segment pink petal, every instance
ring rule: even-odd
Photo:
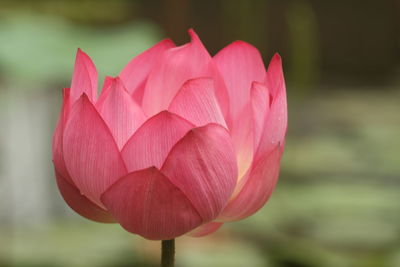
[[[256,48],[249,44],[242,41],[237,41],[222,49],[214,58],[214,59],[225,81],[229,96],[230,106],[230,113],[234,120],[239,113],[240,113],[248,102],[249,102],[251,85],[253,81],[264,82],[266,71],[260,54]]]
[[[165,51],[170,48],[175,47],[174,43],[171,40],[167,39],[160,42],[132,59],[121,72],[119,76],[125,85],[128,91],[135,99],[137,103],[141,103],[144,91],[145,83],[151,70],[160,60],[160,58]]]
[[[233,221],[240,220],[253,214],[261,208],[267,201],[271,195],[278,179],[279,174],[280,160],[284,149],[279,145],[269,154],[265,155],[258,161],[253,166],[250,174],[245,179],[243,188],[237,196],[229,202],[222,213],[218,218],[218,220],[227,221]]]
[[[156,63],[149,76],[147,81],[143,98],[143,108],[146,114],[151,116],[163,110],[167,109],[174,96],[186,81],[193,78],[205,76],[211,58],[207,51],[194,31],[190,29],[191,42],[182,46],[170,49],[165,52],[160,60]]]
[[[146,118],[141,108],[134,101],[125,89],[121,80],[117,77],[111,82],[110,86],[101,96],[96,105],[98,110],[110,129],[119,148],[121,149],[139,126],[146,120]]]
[[[214,122],[227,128],[225,121],[218,104],[215,94],[214,83],[212,79],[208,78],[196,78],[198,79],[193,79],[186,82],[175,96],[170,105],[169,110],[179,115],[188,120],[197,126],[202,126],[206,124]]]
[[[254,126],[252,114],[252,109],[250,103],[244,107],[242,111],[238,114],[236,119],[233,123],[230,130],[232,140],[234,144],[237,157],[239,175],[240,180],[244,175],[252,163],[254,151]]]
[[[89,99],[94,103],[97,97],[97,82],[98,76],[96,68],[89,56],[80,49],[78,49],[77,53],[76,58],[72,80],[71,85],[71,105],[83,94],[81,93],[86,93]]]
[[[105,97],[101,96],[106,93],[108,89],[110,89],[112,86],[114,82],[115,78],[110,76],[106,76],[104,80],[103,87],[101,91],[101,93],[99,101],[103,98]]]
[[[277,52],[272,58],[268,67],[266,78],[266,84],[270,91],[272,96],[276,96],[278,92],[284,88],[285,88],[285,84],[283,71],[282,66],[282,60],[279,54]]]
[[[234,152],[234,148],[227,130],[221,126],[216,124],[209,124],[205,126],[193,129],[186,134],[172,149],[165,162],[161,170],[170,180],[174,184],[185,194],[198,211],[204,222],[208,222],[215,218],[226,204],[235,186],[237,178],[237,165]]]
[[[154,167],[131,173],[119,180],[106,191],[102,196],[102,200],[105,205],[123,227],[128,231],[152,240],[163,240],[172,239],[181,235],[193,229],[202,223],[202,219],[186,196],[175,186],[159,171]]]
[[[194,125],[180,117],[167,111],[163,111],[147,120],[134,134],[129,140],[123,148],[121,153],[129,172],[154,166],[160,168],[171,149]]]
[[[203,237],[203,236],[211,234],[217,231],[223,224],[224,223],[216,222],[209,222],[211,223],[207,223],[200,226],[188,233],[186,234],[192,237]]]
[[[254,144],[257,149],[261,136],[264,126],[265,117],[269,110],[270,102],[270,95],[268,90],[266,86],[260,83],[254,82],[251,89],[251,102],[253,115],[254,125],[254,137],[255,141]]]
[[[63,176],[68,178],[65,178],[70,180],[69,175],[65,165],[63,153],[63,134],[67,118],[70,108],[70,89],[66,87],[63,91],[63,102],[61,110],[55,131],[53,136],[52,151],[53,162],[55,167],[59,172]],[[71,179],[69,182],[73,183]]]
[[[103,207],[100,201],[100,196],[108,186],[115,182],[118,178],[124,176],[127,172],[123,161],[117,146],[110,131],[104,121],[86,95],[84,94],[75,104],[72,108],[64,131],[63,146],[65,163],[73,181],[82,194],[101,207]]]
[[[207,72],[204,76],[211,77],[213,78],[214,82],[215,91],[215,95],[218,101],[219,106],[224,117],[226,122],[228,123],[230,119],[229,109],[230,109],[229,95],[226,86],[224,79],[221,74],[217,67],[215,62],[211,59],[210,60]]]
[[[93,221],[107,223],[112,223],[116,221],[109,213],[98,206],[92,202],[79,192],[79,190],[72,184],[68,182],[72,178],[66,178],[61,175],[56,169],[55,171],[56,179],[59,190],[63,198],[68,205],[76,212],[82,216]]]
[[[237,189],[230,202],[218,219],[225,221],[239,220],[249,216],[262,207],[271,195],[278,178],[280,161],[283,151],[284,140],[287,126],[287,109],[285,84],[283,76],[281,58],[275,54],[268,68],[266,83],[269,91],[272,98],[270,107],[266,114],[264,121],[257,152],[250,170],[238,184]],[[260,87],[260,92],[253,91],[261,96],[266,88]],[[262,107],[264,104],[256,104],[253,99],[253,108],[258,105]],[[255,118],[263,116],[255,114]],[[254,120],[260,121],[259,118]]]
[[[272,96],[272,101],[269,112],[265,118],[264,127],[261,137],[259,146],[257,151],[256,158],[260,157],[275,148],[278,143],[284,146],[288,120],[287,115],[287,111],[286,92],[285,83],[283,75],[281,58],[276,54],[273,58],[268,68],[267,80],[267,84]]]

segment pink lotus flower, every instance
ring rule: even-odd
[[[97,71],[91,59],[82,51],[78,49],[71,87],[63,90],[63,105],[53,142],[53,158],[58,187],[63,197],[70,207],[85,218],[100,222],[118,222],[128,231],[153,240],[171,239],[186,233],[193,236],[201,236],[214,232],[225,222],[240,220],[253,214],[263,206],[270,196],[277,181],[287,125],[287,111],[285,86],[280,57],[275,54],[266,72],[261,56],[255,47],[241,41],[237,41],[224,48],[216,56],[211,57],[194,31],[190,30],[191,42],[177,48],[170,39],[162,41],[133,59],[116,78],[106,77],[101,94],[97,99]]]

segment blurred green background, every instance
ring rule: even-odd
[[[66,0],[30,1],[0,0],[0,266],[89,267],[158,266],[160,243],[146,240],[125,232],[117,225],[104,225],[88,221],[71,211],[62,200],[55,185],[52,171],[50,142],[61,101],[61,88],[69,86],[76,49],[80,47],[92,57],[103,79],[104,75],[115,75],[134,56],[165,37],[172,37],[178,45],[188,41],[186,30],[193,26],[212,55],[237,38],[252,43],[260,50],[266,63],[277,50],[283,56],[289,102],[289,128],[279,184],[269,203],[254,216],[240,222],[227,224],[214,235],[198,239],[184,237],[177,240],[177,266],[198,267],[214,266],[245,267],[400,267],[400,2],[396,0],[240,0],[88,1]]]

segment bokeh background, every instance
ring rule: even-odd
[[[262,52],[266,64],[275,52],[279,52],[284,60],[289,106],[289,128],[279,184],[269,203],[254,216],[240,222],[227,224],[214,235],[198,239],[184,237],[177,240],[177,266],[198,267],[208,266],[255,267],[400,267],[400,2],[396,0],[243,0],[83,1],[66,0],[30,1],[0,0],[0,266],[85,267],[158,266],[159,244],[127,233],[118,226],[93,223],[72,212],[61,199],[54,181],[51,160],[51,139],[61,101],[61,88],[69,86],[76,50],[78,46],[90,55],[96,64],[102,80],[105,74],[115,76],[131,58],[165,37],[172,37],[178,45],[188,41],[187,29],[193,26],[212,55],[232,41],[239,39],[252,43]]]

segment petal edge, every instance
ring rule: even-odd
[[[92,202],[79,192],[80,191],[67,180],[72,178],[67,179],[62,176],[56,169],[55,171],[56,181],[61,195],[70,208],[80,215],[90,220],[103,223],[115,223],[115,219],[106,211],[101,208]]]

